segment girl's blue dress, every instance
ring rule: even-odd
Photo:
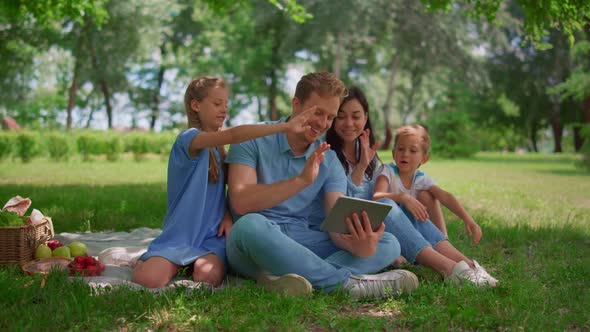
[[[151,257],[160,256],[178,265],[183,266],[193,263],[197,258],[212,253],[218,256],[222,261],[226,262],[225,249],[225,236],[217,237],[218,230],[226,208],[225,185],[223,172],[221,171],[218,181],[213,183],[208,181],[209,149],[202,149],[194,160],[189,158],[189,146],[192,140],[200,131],[194,128],[190,128],[179,134],[171,150],[168,166],[167,201],[167,211],[163,224],[163,231],[149,246],[147,252],[142,255],[140,259],[145,260]],[[214,153],[220,169],[222,165],[218,151],[214,148]]]

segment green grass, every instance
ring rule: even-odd
[[[42,289],[40,276],[26,276],[16,268],[0,268],[0,330],[110,330],[123,328],[133,330],[446,330],[590,330],[590,175],[573,167],[574,156],[494,154],[480,154],[473,160],[432,160],[422,167],[443,188],[454,193],[482,226],[485,235],[478,246],[472,245],[458,219],[445,211],[451,241],[462,251],[486,266],[502,283],[494,289],[460,288],[442,281],[440,276],[424,268],[411,267],[421,281],[419,290],[409,295],[386,300],[354,302],[344,293],[326,294],[317,291],[309,298],[287,298],[259,290],[253,282],[216,292],[199,290],[188,293],[180,288],[157,296],[149,292],[120,289],[102,294],[93,294],[86,285],[66,281],[64,274],[52,273]],[[160,227],[166,204],[166,163],[154,157],[139,163],[126,159],[113,163],[104,161],[55,163],[40,158],[29,164],[6,161],[0,164],[0,202],[16,194],[32,198],[34,207],[53,217],[56,232],[116,230],[127,231],[140,226]],[[383,159],[389,161],[388,153],[380,153]]]

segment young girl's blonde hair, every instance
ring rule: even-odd
[[[423,150],[424,154],[428,154],[430,149],[431,144],[431,140],[428,133],[425,128],[419,125],[415,124],[413,125],[409,125],[403,126],[397,129],[394,140],[394,149],[397,145],[400,137],[404,136],[408,136],[415,135],[419,137],[421,142],[421,146]]]
[[[211,88],[226,88],[224,80],[220,78],[208,76],[204,76],[192,80],[187,87],[184,97],[184,101],[185,111],[187,116],[189,128],[196,128],[202,131],[202,124],[198,113],[191,109],[191,101],[194,100],[201,102],[206,98]],[[213,148],[209,148],[209,161],[208,180],[211,182],[217,182],[220,175],[220,168],[215,157],[213,150]]]

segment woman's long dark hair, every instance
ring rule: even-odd
[[[369,114],[369,106],[366,98],[363,92],[357,86],[352,86],[348,88],[348,96],[345,97],[340,105],[339,113],[343,105],[352,100],[357,100],[361,105],[367,117],[367,121],[365,125],[364,129],[370,129],[369,140],[371,146],[375,145],[375,140]],[[330,144],[331,149],[335,151],[347,175],[350,171],[349,166],[343,151],[343,142],[334,129],[334,125],[337,120],[335,119],[332,124],[331,128],[326,132],[326,140],[328,144]],[[365,173],[368,179],[372,179],[377,163],[374,158],[370,163],[365,171]],[[361,154],[359,138],[357,136],[356,143],[357,148],[356,155],[356,161],[358,162]]]

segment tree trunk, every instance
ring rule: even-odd
[[[272,68],[269,73],[270,83],[268,91],[268,100],[270,111],[270,120],[273,121],[278,120],[279,117],[276,102],[277,88],[277,84],[276,71]]]
[[[583,126],[590,126],[590,96],[586,96],[583,102],[582,107],[582,126],[576,126],[574,129],[574,138],[575,152],[579,152],[584,143],[587,138],[582,136],[581,133]]]
[[[101,73],[98,59],[94,45],[90,44],[90,50],[92,61],[92,63],[95,75],[101,78],[97,78],[97,82],[104,97],[106,110],[107,114],[108,128],[112,130],[112,108],[110,100],[110,94],[108,86],[104,78],[99,75],[100,71]]]
[[[533,122],[530,132],[531,146],[533,151],[536,152],[538,152],[537,135],[537,124]]]
[[[107,115],[108,127],[108,129],[112,129],[112,115],[113,117],[112,111],[111,98],[109,89],[107,84],[105,80],[101,78],[100,83],[100,87],[104,97]]]
[[[390,121],[391,107],[393,98],[396,69],[399,59],[398,55],[394,55],[392,59],[391,64],[388,80],[387,88],[386,97],[384,104],[382,108],[382,112],[384,120],[385,128],[385,138],[383,143],[379,149],[388,150],[391,143],[392,137],[392,133]]]
[[[276,100],[278,88],[278,84],[277,71],[280,67],[281,61],[279,52],[281,45],[282,40],[281,39],[280,27],[274,30],[273,39],[273,44],[271,56],[271,68],[269,68],[269,76],[270,82],[268,92],[268,102],[270,109],[270,120],[275,121],[279,119],[279,115],[276,103]]]
[[[260,97],[256,96],[257,111],[259,122],[263,122],[265,119],[262,110],[262,101]]]
[[[563,125],[561,119],[561,101],[559,97],[553,97],[551,111],[549,119],[554,137],[554,153],[562,153],[562,145]],[[555,63],[554,68],[555,80],[558,82],[562,82],[564,77],[565,65],[568,59],[567,57],[567,53],[562,51],[563,43],[563,39],[558,37],[555,47]],[[559,55],[563,53],[563,57]]]
[[[161,62],[158,73],[157,80],[157,84],[155,89],[153,93],[152,102],[153,100],[150,122],[150,131],[154,131],[156,122],[159,116],[160,91],[163,84],[164,76],[166,68]],[[160,48],[161,53],[161,57],[163,60],[166,54],[165,45],[161,45]]]
[[[71,85],[69,89],[69,97],[67,111],[67,119],[66,128],[69,130],[72,126],[72,112],[75,105],[78,83],[81,67],[81,52],[86,35],[88,30],[92,24],[92,20],[86,20],[86,21],[78,36],[78,39],[76,47],[74,51],[76,53],[74,54],[75,60],[74,71]]]
[[[86,129],[90,128],[91,121],[93,120],[94,108],[91,108],[90,111],[85,127]]]
[[[72,126],[72,111],[75,105],[79,74],[80,70],[80,60],[77,55],[75,59],[75,64],[73,76],[71,85],[69,89],[69,98],[67,110],[67,121],[66,126],[67,130],[70,130]]]
[[[573,128],[574,152],[580,152],[582,146],[584,142],[584,137],[582,137],[581,132],[582,127],[578,125],[574,125]]]
[[[414,67],[411,72],[410,82],[411,86],[406,99],[406,106],[402,109],[406,109],[405,110],[402,116],[402,125],[407,124],[408,116],[412,113],[414,106],[414,98],[416,94],[416,91],[420,88],[421,84],[421,79],[418,67]]]
[[[333,67],[333,73],[339,78],[341,77],[342,55],[343,55],[342,38],[342,33],[340,30],[337,34],[336,39],[336,49]]]
[[[559,101],[554,101],[550,118],[550,122],[554,138],[554,153],[562,153],[562,143],[563,127],[560,116],[561,106]]]

